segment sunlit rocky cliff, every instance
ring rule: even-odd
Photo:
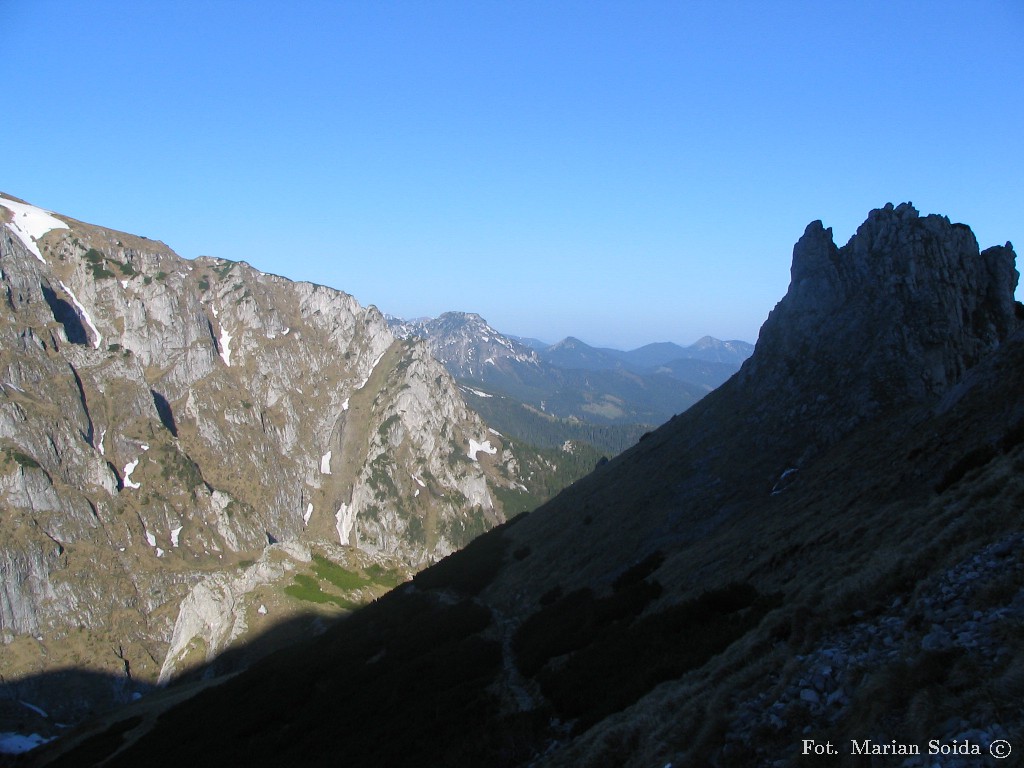
[[[70,679],[49,686],[22,682],[17,697],[42,705],[66,720],[118,697],[128,698],[163,676],[173,676],[185,659],[205,661],[237,638],[302,605],[279,590],[309,568],[317,551],[359,570],[374,566],[401,578],[460,547],[505,517],[502,502],[525,489],[513,448],[467,408],[446,370],[418,343],[395,340],[380,313],[337,290],[262,273],[248,265],[209,258],[183,260],[162,243],[80,222],[3,196],[0,205],[0,623],[6,683],[65,667],[106,672],[125,678],[116,690],[68,695]]]

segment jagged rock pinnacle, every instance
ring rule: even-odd
[[[1009,244],[980,251],[971,229],[939,215],[921,216],[910,203],[873,210],[848,243],[839,249],[820,220],[811,222],[794,248],[789,290],[764,323],[754,355],[740,375],[753,397],[772,404],[788,423],[813,422],[819,438],[829,443],[867,417],[941,394],[1017,327],[1013,296],[1019,276],[1014,267],[1015,255]]]

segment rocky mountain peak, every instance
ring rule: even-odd
[[[789,291],[764,322],[754,355],[744,367],[740,379],[754,398],[772,404],[784,420],[814,423],[818,438],[830,442],[866,417],[941,394],[1017,327],[1013,294],[1019,277],[1011,244],[980,250],[971,228],[938,215],[921,216],[910,203],[874,209],[845,246],[836,247],[831,230],[818,221],[811,222],[794,248]]]
[[[486,326],[487,324],[485,319],[477,313],[458,311],[450,311],[442,313],[437,320],[443,320],[452,323],[463,323],[478,326]]]
[[[393,333],[400,338],[424,338],[435,357],[446,365],[455,377],[486,381],[496,370],[517,364],[538,365],[538,357],[536,352],[520,342],[508,338],[491,327],[483,317],[475,313],[450,310],[433,319],[409,320],[390,318],[388,322]]]
[[[584,342],[577,338],[572,336],[568,336],[552,345],[551,344],[550,350],[560,350],[564,349],[569,350],[576,349],[585,346]]]

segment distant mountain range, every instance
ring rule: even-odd
[[[463,386],[474,407],[491,422],[523,439],[529,439],[517,431],[518,421],[506,407],[504,417],[495,414],[496,403],[482,402],[495,398],[511,398],[531,410],[552,418],[599,425],[658,425],[685,410],[734,374],[753,350],[753,346],[743,341],[721,341],[707,336],[688,348],[669,342],[651,344],[629,351],[593,347],[572,336],[549,346],[535,339],[518,339],[495,330],[478,313],[448,312],[437,317],[409,320],[387,317],[395,336],[424,338],[433,354]]]
[[[593,370],[623,368],[639,373],[649,373],[677,367],[682,360],[693,360],[720,364],[734,373],[753,352],[753,345],[739,340],[723,341],[709,336],[705,336],[687,348],[671,342],[651,343],[630,351],[593,347],[574,337],[568,337],[555,344],[537,348],[544,359],[557,366],[568,368],[580,368]]]

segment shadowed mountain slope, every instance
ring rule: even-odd
[[[167,713],[151,727],[92,736],[120,752],[105,765],[336,764],[343,753],[346,765],[648,766],[655,765],[800,765],[802,738],[842,745],[831,765],[860,765],[850,742],[965,743],[983,748],[1024,728],[1019,702],[1024,694],[1024,537],[1019,510],[1024,506],[1024,355],[1021,307],[1012,300],[1017,278],[1010,244],[980,251],[970,230],[939,216],[921,217],[910,205],[872,212],[849,243],[839,249],[819,221],[811,224],[795,248],[790,289],[766,321],[753,356],[739,375],[538,510],[493,530],[304,647],[288,650]],[[52,765],[77,765],[73,748]]]

